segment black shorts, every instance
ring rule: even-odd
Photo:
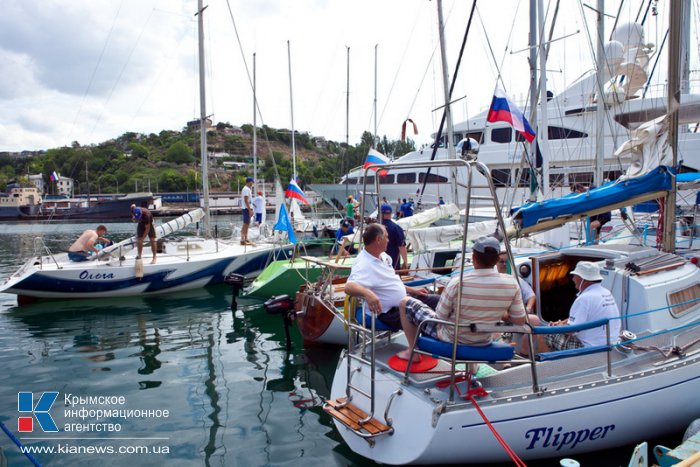
[[[139,238],[143,238],[145,234],[146,227],[150,224],[139,223],[137,227],[137,237]],[[153,223],[151,223],[147,234],[150,239],[155,239],[156,237],[155,229]]]

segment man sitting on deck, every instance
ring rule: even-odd
[[[603,278],[597,263],[585,261],[580,261],[571,273],[575,285],[579,292],[570,310],[568,319],[549,323],[550,326],[561,326],[579,324],[606,318],[610,319],[610,331],[611,343],[617,342],[620,331],[620,320],[610,318],[619,318],[620,314],[618,307],[610,291],[601,285]],[[544,341],[551,350],[566,350],[590,346],[605,345],[607,341],[605,325],[569,334],[550,334],[544,335]],[[535,326],[540,325],[539,320],[530,318],[531,325]]]
[[[363,240],[365,247],[358,255],[347,281],[345,289],[346,294],[364,298],[370,311],[378,315],[378,319],[387,325],[396,328],[401,328],[398,305],[408,294],[414,295],[427,302],[437,303],[437,295],[429,295],[426,289],[405,286],[400,278],[393,269],[391,259],[385,252],[388,242],[388,234],[384,225],[375,223],[367,226],[363,233]]]
[[[100,246],[111,245],[111,241],[103,237],[107,232],[107,228],[103,225],[99,225],[96,230],[86,229],[81,235],[69,248],[68,252],[68,256],[71,261],[77,262],[86,261],[92,253],[98,254]]]
[[[494,323],[499,321],[507,314],[511,323],[518,325],[526,323],[526,316],[518,283],[512,276],[497,272],[494,268],[499,258],[500,246],[499,241],[492,237],[480,237],[474,244],[472,251],[473,270],[464,273],[461,289],[459,275],[455,276],[444,289],[435,311],[408,296],[402,300],[400,306],[400,314],[402,326],[409,344],[409,348],[399,353],[399,358],[408,360],[416,338],[418,326],[426,319],[433,318],[455,323],[457,303],[457,294],[461,292],[461,306],[459,318],[460,330],[458,341],[463,344],[482,346],[490,344],[492,339],[492,333],[474,333],[469,331],[469,325],[473,323]],[[447,342],[452,342],[454,338],[454,326],[429,322],[422,328],[424,333],[434,338]]]

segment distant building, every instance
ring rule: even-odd
[[[59,175],[59,177],[56,183],[56,190],[58,195],[64,195],[68,197],[73,197],[74,180],[72,178],[64,177]]]
[[[245,162],[227,161],[225,161],[221,164],[226,168],[238,170],[243,169],[249,166],[249,164]]]
[[[0,194],[0,207],[13,206],[13,207],[38,205],[42,203],[41,193],[38,188],[33,185],[27,184],[22,184],[15,182],[11,182],[7,187],[6,193]]]
[[[29,183],[33,184],[39,191],[41,193],[46,193],[44,179],[42,174],[35,174],[33,175],[28,175],[28,179]]]
[[[328,141],[323,137],[315,137],[315,144],[317,148],[322,149],[326,149],[328,146]]]
[[[188,121],[187,124],[187,129],[190,131],[199,131],[200,129],[200,119],[195,119],[197,120]],[[207,130],[211,129],[212,125],[212,120],[208,118],[205,118],[205,127]]]

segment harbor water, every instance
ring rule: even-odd
[[[236,311],[231,310],[231,291],[223,285],[197,291],[144,298],[49,301],[18,307],[15,296],[0,293],[0,421],[27,447],[34,449],[34,457],[43,466],[184,466],[375,465],[353,454],[345,445],[321,407],[323,399],[328,396],[340,349],[324,347],[303,347],[299,334],[292,328],[292,349],[287,352],[284,326],[280,317],[266,315],[259,301],[239,299]],[[89,224],[5,224],[0,226],[0,281],[12,273],[44,243],[51,251],[65,250]],[[55,391],[59,394],[48,412],[60,431],[52,433],[29,412],[20,412],[18,393],[31,393],[33,412],[41,412],[38,403]],[[631,446],[577,458],[582,465],[627,465]],[[0,433],[0,446],[10,466],[32,465],[5,433]],[[110,237],[119,240],[134,234],[133,223],[107,224]],[[32,431],[18,431],[18,425],[28,418],[33,421]],[[225,232],[229,221],[219,216],[220,231]],[[527,465],[558,465],[557,459]],[[676,439],[646,441],[673,444],[680,441]]]

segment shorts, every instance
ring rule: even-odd
[[[68,257],[70,261],[77,262],[87,261],[89,257],[89,254],[85,252],[81,251],[79,252],[68,252]]]
[[[259,224],[262,223],[262,213],[255,213],[255,222]]]
[[[409,297],[406,302],[406,315],[409,321],[415,325],[418,326],[427,319],[436,318],[436,312],[430,306],[415,298]],[[427,322],[422,328],[422,333],[430,336],[438,340],[437,326],[437,322]]]
[[[137,226],[137,236],[138,238],[142,238],[144,237],[146,228],[149,224],[139,223]],[[155,229],[153,223],[151,223],[148,232],[148,237],[153,241],[156,237]]]
[[[250,224],[250,221],[251,219],[249,210],[245,208],[242,209],[243,220],[243,224]]]
[[[559,334],[548,334],[544,335],[544,339],[546,343],[551,349],[555,351],[576,349],[584,347],[584,344],[577,338],[575,334],[565,334],[561,333]]]

